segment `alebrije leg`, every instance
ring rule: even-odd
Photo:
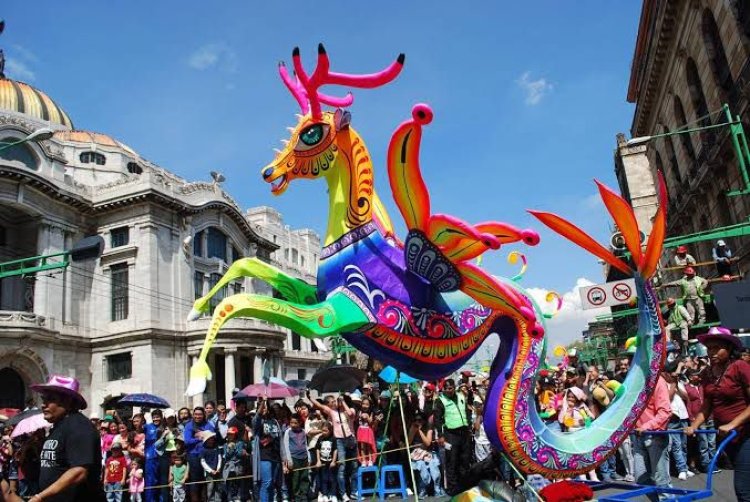
[[[286,299],[295,303],[310,304],[317,302],[317,292],[315,287],[299,279],[289,276],[277,268],[254,257],[252,258],[243,258],[235,261],[208,294],[195,301],[193,308],[187,320],[195,320],[203,313],[208,311],[210,299],[218,293],[230,282],[241,277],[250,277],[257,278],[269,284],[275,289]]]
[[[370,319],[352,299],[340,292],[332,295],[326,301],[313,305],[302,305],[262,295],[250,294],[239,294],[228,297],[221,301],[214,311],[211,324],[208,329],[201,352],[196,363],[190,370],[190,381],[185,395],[195,395],[205,390],[206,381],[212,377],[206,360],[222,326],[229,320],[235,317],[248,317],[260,319],[288,328],[301,335],[309,338],[330,336],[344,332],[353,332],[371,323]]]

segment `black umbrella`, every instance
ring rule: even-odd
[[[23,420],[32,416],[42,413],[42,410],[37,408],[33,408],[22,412],[10,418],[6,423],[6,425],[12,426],[16,425]]]
[[[331,392],[351,392],[362,386],[367,375],[365,371],[352,366],[344,365],[338,365],[325,368],[320,370],[314,374],[308,388],[322,393]]]
[[[299,390],[304,390],[308,388],[311,381],[307,380],[294,379],[292,380],[287,380],[286,382],[289,386]]]

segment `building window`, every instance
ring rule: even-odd
[[[311,350],[311,352],[318,352],[318,349],[316,344],[314,340],[311,340],[310,346]]]
[[[305,380],[307,375],[307,370],[303,368],[301,368],[297,370],[297,378],[300,380]]]
[[[195,234],[193,241],[193,252],[194,256],[203,257],[203,232],[205,231],[200,231]]]
[[[127,245],[129,242],[129,227],[125,226],[123,227],[119,227],[111,230],[111,247],[113,248]]]
[[[227,286],[223,286],[210,300],[210,310],[213,311],[218,304],[226,297],[227,293]],[[209,290],[213,289],[213,287],[217,285],[223,275],[215,273],[210,275],[209,286]]]
[[[111,316],[112,321],[122,320],[128,318],[128,298],[129,294],[128,273],[128,263],[120,263],[111,266],[111,293],[112,297]]]
[[[218,258],[226,262],[227,254],[227,236],[217,228],[212,227],[208,229],[208,253],[207,258]]]
[[[141,166],[134,162],[129,162],[127,165],[127,169],[129,173],[138,175],[142,174],[143,170]]]
[[[79,156],[81,163],[94,163],[98,165],[105,165],[106,159],[104,155],[100,153],[88,151],[89,152],[82,152]]]
[[[300,257],[300,265],[303,269],[305,266],[305,259],[304,255],[301,254]]]
[[[233,263],[237,261],[242,258],[242,256],[239,250],[234,246],[233,245],[231,249],[232,253],[232,257],[231,255],[232,263]]]
[[[295,265],[299,264],[298,263],[298,250],[296,249],[292,249],[292,263]]]
[[[0,147],[5,146],[6,148],[0,151],[0,159],[20,162],[30,169],[35,170],[38,168],[38,163],[36,157],[30,148],[24,144],[17,144],[13,146],[7,147],[7,145],[11,143],[15,143],[21,140],[20,138],[12,137],[5,137],[0,140]]]
[[[682,103],[679,96],[675,95],[673,104],[674,108],[674,114],[677,126],[675,126],[679,129],[683,128],[688,125],[687,120]],[[687,134],[680,134],[678,135],[689,160],[694,161],[696,160],[696,155],[693,147],[691,138],[689,133]]]
[[[286,248],[284,250],[284,261],[287,262],[289,261],[289,250],[290,249]]]
[[[702,31],[704,42],[714,77],[718,86],[725,91],[730,91],[732,84],[732,76],[718,28],[712,13],[708,8],[704,8],[702,18]]]
[[[711,124],[707,102],[703,90],[702,84],[695,62],[692,58],[688,58],[686,66],[686,79],[688,84],[688,88],[695,114],[696,122],[701,126],[707,126]],[[707,131],[701,131],[701,138],[705,141],[711,133]]]
[[[114,381],[132,378],[132,353],[127,352],[125,353],[120,353],[106,356],[107,371],[108,381]]]
[[[294,332],[292,332],[292,350],[297,350],[297,351],[301,350],[301,337],[298,333]]]
[[[203,296],[204,282],[204,273],[197,271],[194,274],[194,294],[196,300]]]
[[[670,170],[678,184],[682,184],[682,179],[677,162],[675,150],[672,137],[666,136],[664,139]],[[663,134],[669,134],[670,132],[667,127],[663,127]]]
[[[238,282],[233,284],[233,293],[236,294],[240,294],[244,293],[244,288],[242,284]]]

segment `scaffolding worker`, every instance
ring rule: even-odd
[[[677,247],[676,252],[674,259],[675,266],[682,267],[694,266],[697,263],[694,257],[688,253],[687,247],[683,245]]]
[[[683,304],[686,308],[695,324],[704,324],[706,320],[704,301],[705,292],[708,287],[708,281],[704,278],[696,275],[694,267],[687,267],[684,272],[685,276],[676,283],[681,287]]]
[[[671,331],[679,329],[680,333],[680,346],[683,354],[687,354],[687,349],[689,328],[693,323],[693,317],[690,313],[684,306],[677,304],[676,300],[671,297],[667,299],[667,311],[665,316],[667,321],[666,329],[669,339],[672,340]]]

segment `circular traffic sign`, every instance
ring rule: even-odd
[[[602,288],[598,287],[592,287],[587,293],[587,298],[590,304],[595,306],[599,306],[603,304],[606,300],[606,292]]]
[[[631,297],[632,291],[631,287],[625,283],[616,283],[612,288],[612,293],[615,300],[622,301],[627,301]]]

